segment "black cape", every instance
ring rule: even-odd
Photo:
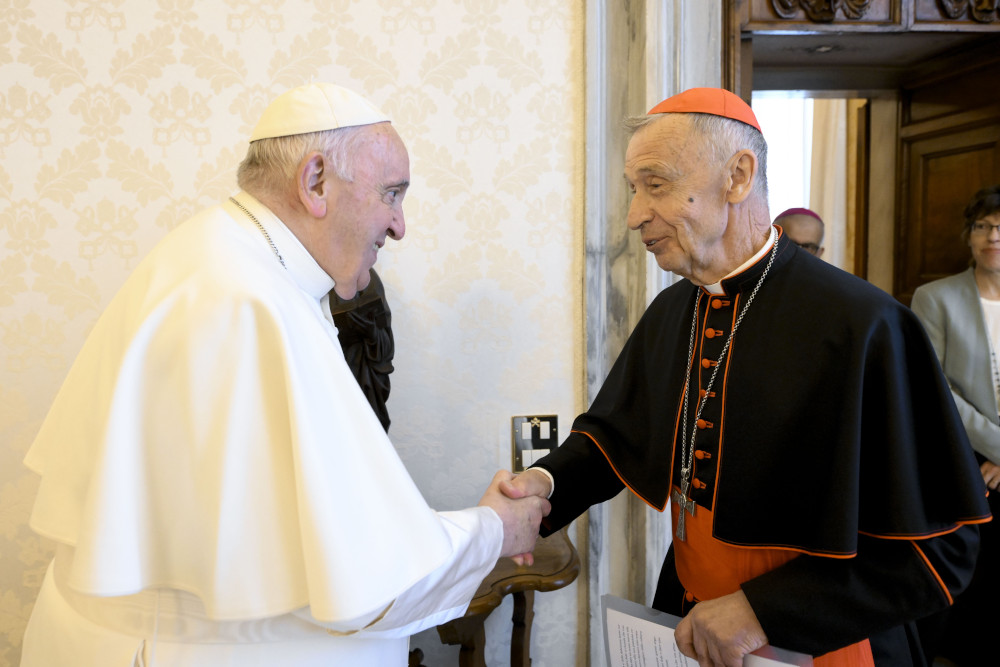
[[[742,321],[712,390],[720,397],[709,401],[702,417],[713,425],[712,437],[697,436],[698,449],[715,446],[714,465],[698,465],[705,488],[691,493],[697,503],[714,509],[714,537],[730,544],[790,548],[818,555],[849,557],[857,552],[859,533],[890,538],[934,536],[989,519],[983,483],[946,381],[923,328],[911,311],[877,288],[800,250],[782,234],[770,272]],[[693,398],[707,380],[699,361],[703,358],[714,360],[729,332],[725,326],[712,342],[703,337],[712,300],[703,289],[684,280],[660,292],[636,326],[590,409],[575,420],[570,437],[539,465],[560,473],[561,484],[571,483],[582,452],[596,444],[623,483],[651,506],[662,510],[679,476],[677,441],[692,314],[696,298],[701,306],[691,382]],[[767,264],[767,255],[753,266],[722,284],[734,313],[742,306]],[[570,504],[554,508],[548,526],[565,524],[586,507]]]

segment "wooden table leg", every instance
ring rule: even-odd
[[[531,631],[534,614],[534,592],[557,590],[574,581],[579,573],[580,563],[576,550],[563,527],[555,534],[539,539],[535,546],[533,566],[517,565],[511,558],[501,558],[479,587],[464,616],[438,626],[438,634],[444,644],[461,644],[459,660],[460,667],[485,667],[485,638],[484,621],[508,594],[512,596],[513,603],[510,662],[511,667],[531,667],[530,651]]]
[[[460,644],[459,661],[459,667],[486,667],[485,656],[485,636],[484,623],[486,616],[480,615],[460,617],[438,627],[439,636],[444,643],[452,645]]]
[[[530,652],[530,646],[531,628],[534,614],[533,605],[535,590],[527,590],[526,591],[513,593],[514,610],[512,616],[513,626],[511,640],[511,667],[530,667],[531,663]]]

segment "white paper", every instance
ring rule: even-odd
[[[656,624],[612,609],[606,609],[606,641],[609,653],[607,667],[698,667],[697,662],[683,655],[679,650],[674,638],[674,631],[670,627]]]
[[[610,595],[603,595],[602,600],[607,667],[698,667],[698,662],[685,656],[680,652],[674,637],[674,629],[680,618]],[[813,663],[811,656],[769,646],[766,646],[744,657],[744,667],[811,667]]]

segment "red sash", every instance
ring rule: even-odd
[[[713,599],[738,591],[741,583],[772,570],[798,556],[797,552],[779,549],[735,547],[717,540],[711,534],[713,513],[698,505],[695,516],[685,515],[686,541],[675,539],[673,543],[675,552],[677,572],[689,601]],[[814,667],[875,667],[869,641],[865,640],[814,658]],[[676,526],[678,521],[677,504],[671,503],[672,525]]]

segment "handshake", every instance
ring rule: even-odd
[[[513,557],[518,564],[533,564],[531,552],[534,548],[542,518],[549,514],[551,507],[546,497],[551,493],[551,482],[546,475],[537,471],[529,470],[518,475],[502,470],[497,472],[478,505],[492,508],[503,521],[504,537],[501,555]]]

